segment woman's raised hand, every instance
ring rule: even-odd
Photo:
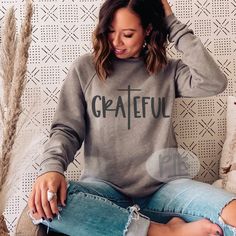
[[[165,14],[167,16],[171,15],[172,14],[173,14],[172,10],[167,0],[161,0],[164,8]]]
[[[38,219],[41,218],[48,219],[52,219],[55,214],[56,216],[59,212],[58,208],[58,204],[65,206],[66,195],[67,187],[67,183],[64,176],[61,174],[57,172],[48,172],[37,178],[33,186],[31,194],[29,198],[28,205],[30,211],[32,216]],[[52,198],[49,202],[48,198],[48,191],[52,192],[50,194]],[[53,196],[53,193],[55,193],[58,195]]]

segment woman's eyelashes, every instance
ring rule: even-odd
[[[128,38],[132,38],[133,34],[126,34],[128,35],[124,34],[124,37]]]
[[[125,34],[124,32],[123,36],[127,38],[132,38],[133,34]],[[108,33],[111,34],[115,33],[115,31],[113,30],[108,30]]]

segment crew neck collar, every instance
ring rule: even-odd
[[[115,56],[113,56],[113,58],[115,61],[126,62],[139,62],[144,60],[145,59],[141,56],[137,57],[132,57],[124,59],[121,59]]]

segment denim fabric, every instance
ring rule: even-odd
[[[166,223],[175,216],[181,217],[187,222],[195,221],[204,218],[206,218],[219,225],[223,230],[225,236],[236,236],[236,229],[224,223],[220,216],[222,209],[231,201],[236,198],[236,196],[223,190],[216,188],[211,185],[188,179],[175,180],[163,185],[158,191],[151,195],[141,198],[130,198],[122,194],[106,183],[101,181],[81,182],[70,182],[67,195],[67,205],[60,213],[60,219],[55,218],[52,222],[43,221],[43,224],[48,225],[52,230],[73,236],[117,236],[125,235],[130,236],[146,236],[150,222],[150,220],[162,223]]]
[[[172,218],[176,216],[181,218],[185,220],[186,222],[190,222],[206,218],[219,225],[222,229],[224,233],[224,236],[236,236],[236,229],[230,226],[225,224],[220,216],[222,209],[230,202],[235,199],[236,199],[236,195],[215,187],[209,184],[204,183],[196,181],[189,179],[180,179],[172,181],[167,184],[163,185],[159,190],[150,196],[146,199],[136,199],[136,203],[140,205],[141,209],[141,213],[149,217],[153,221],[161,223],[166,223]]]
[[[101,181],[95,181],[91,182],[85,181],[87,182],[70,182],[67,195],[66,207],[61,210],[59,218],[54,218],[53,222],[43,221],[42,223],[49,226],[50,230],[63,233],[67,235],[74,236],[120,236],[125,235],[129,236],[146,235],[149,227],[150,221],[147,217],[143,216],[139,213],[139,207],[133,204],[132,199],[129,198],[120,193],[108,184]]]

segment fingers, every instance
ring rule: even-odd
[[[45,217],[46,217],[42,206],[41,197],[41,193],[40,189],[36,189],[35,196],[35,200],[34,198],[36,208],[36,212],[38,213],[40,217],[45,219]]]
[[[57,215],[59,213],[58,206],[58,202],[59,198],[62,205],[63,206],[65,206],[64,202],[66,198],[66,182],[64,176],[60,174],[54,172],[50,173],[45,174],[37,179],[33,187],[32,192],[30,195],[28,203],[29,208],[32,214],[37,213],[38,216],[44,219],[47,219],[51,221],[53,217],[53,215]],[[54,196],[49,202],[48,200],[48,196],[47,192],[48,190],[53,193],[57,193],[57,196]]]
[[[30,211],[32,215],[37,215],[37,219],[43,218],[41,219],[45,220],[43,219],[47,219],[51,220],[53,217],[53,212],[51,209],[50,203],[48,202],[47,197],[47,191],[45,187],[41,192],[41,189],[34,188],[29,199],[28,204]],[[56,199],[55,197],[55,203],[54,203],[57,207]],[[57,210],[56,212],[58,212]]]
[[[66,198],[67,189],[67,185],[66,181],[62,181],[60,191],[60,201],[61,205],[65,207],[67,205],[65,204]]]
[[[44,188],[42,192],[41,190],[41,202],[44,213],[47,219],[51,219],[53,218],[53,214],[51,204],[52,199],[50,202],[49,202],[47,198],[47,193],[48,189],[45,188],[45,190]],[[56,190],[52,190],[50,191],[54,191]]]
[[[53,193],[56,193],[57,195],[51,199],[48,203],[49,203],[52,214],[57,215],[58,215],[59,211],[58,206],[58,196],[59,198],[58,194],[58,190],[51,188],[52,189],[48,189]]]
[[[35,200],[34,202],[35,196],[35,189],[33,186],[33,188],[28,201],[28,206],[32,214],[34,214],[36,211]]]

